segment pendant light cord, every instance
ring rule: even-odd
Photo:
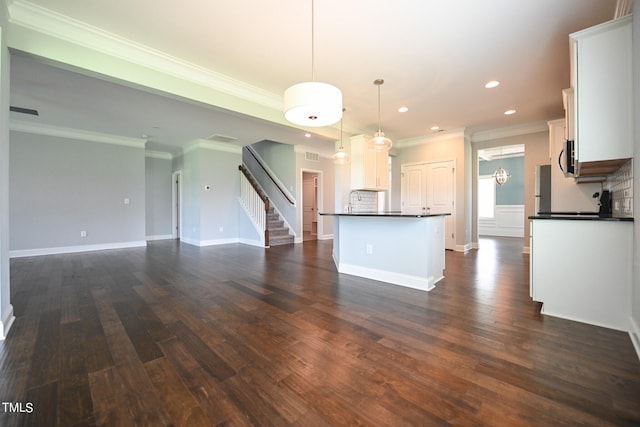
[[[311,58],[311,81],[315,83],[314,68],[314,54],[315,36],[314,13],[314,0],[312,0],[311,3]]]

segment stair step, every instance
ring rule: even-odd
[[[279,228],[269,229],[269,233],[270,237],[273,236],[285,236],[289,235],[289,229],[285,227],[281,227],[283,228]]]
[[[279,236],[271,237],[270,235],[269,242],[270,246],[275,246],[289,244],[293,244],[294,242],[294,236],[290,235],[282,235],[284,236]]]

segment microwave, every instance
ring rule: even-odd
[[[563,148],[560,153],[558,160],[559,166],[566,178],[567,177],[573,177],[575,173],[575,140],[566,140],[563,145]]]

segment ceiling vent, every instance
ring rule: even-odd
[[[319,153],[305,152],[305,160],[315,162],[319,162]]]
[[[225,143],[230,143],[235,141],[239,139],[238,138],[230,136],[218,134],[214,134],[210,136],[205,139],[216,142]]]

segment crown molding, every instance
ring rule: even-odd
[[[426,144],[437,141],[442,141],[456,139],[466,139],[465,128],[459,128],[450,130],[437,132],[433,134],[414,137],[406,139],[400,140],[394,145],[399,149],[417,146]]]
[[[16,120],[10,120],[9,127],[11,131],[48,136],[90,142],[118,145],[136,148],[145,149],[146,139],[126,137],[117,135],[106,134],[76,129],[34,123]]]
[[[196,139],[183,149],[184,154],[194,151],[198,149],[205,149],[209,150],[227,152],[237,154],[242,154],[242,147],[237,146],[224,143],[217,142],[206,140],[200,139]]]
[[[541,122],[537,122],[508,127],[476,132],[471,135],[471,142],[480,142],[516,136],[548,131],[548,124],[545,120]]]
[[[173,157],[171,153],[152,150],[146,150],[145,153],[145,157],[158,159],[165,160],[171,160],[174,158]]]
[[[273,109],[282,110],[282,96],[281,96],[217,72],[213,71],[119,36],[24,0],[16,0],[8,5],[10,24],[20,26],[51,37],[59,39],[141,66],[224,93]]]

